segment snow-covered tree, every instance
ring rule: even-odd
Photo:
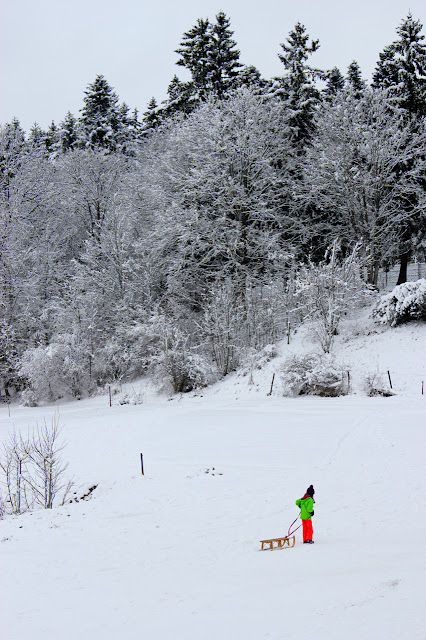
[[[426,45],[423,41],[425,36],[421,33],[424,26],[409,13],[407,17],[397,29],[398,38],[382,52],[373,77],[374,86],[389,89],[391,93],[397,100],[399,105],[411,115],[426,115]]]
[[[241,65],[238,60],[240,54],[232,37],[233,33],[230,28],[230,20],[222,10],[216,16],[216,22],[211,24],[209,20],[198,19],[196,25],[184,34],[180,47],[175,51],[180,55],[177,64],[186,68],[190,71],[192,79],[192,91],[196,98],[203,100],[212,95],[220,99],[231,89],[236,87],[236,81]]]
[[[236,42],[232,39],[233,33],[230,28],[230,20],[222,10],[216,16],[216,21],[212,28],[210,47],[210,71],[212,91],[219,99],[223,98],[229,90],[235,87],[235,82],[241,67],[239,60],[240,53],[236,46]]]
[[[373,86],[387,89],[390,98],[400,106],[413,127],[413,136],[417,136],[417,118],[423,118],[426,114],[426,45],[423,41],[425,36],[421,33],[424,26],[409,13],[407,17],[397,29],[398,39],[384,49],[380,56],[373,79]],[[418,240],[426,231],[426,220],[424,213],[415,218],[411,217],[402,223],[398,250],[395,252],[400,261],[400,270],[398,280],[399,285],[407,280],[407,265],[413,254],[421,254],[424,250]],[[411,210],[414,203],[409,199],[401,203],[401,208]]]
[[[86,147],[93,149],[98,147],[111,151],[126,151],[129,143],[129,128],[128,113],[129,109],[126,104],[119,105],[117,95],[102,75],[98,75],[93,83],[89,84],[85,92],[84,103],[80,120],[83,142]]]
[[[68,111],[64,119],[60,124],[59,127],[60,149],[62,153],[66,153],[66,152],[77,148],[79,143],[79,138],[78,123],[76,119],[72,113]]]
[[[377,281],[378,269],[385,259],[390,257],[398,244],[404,224],[419,217],[424,208],[424,192],[422,184],[425,168],[424,148],[426,139],[424,127],[418,129],[414,137],[411,127],[405,123],[403,113],[388,102],[386,92],[369,90],[360,100],[351,93],[343,92],[337,95],[332,103],[324,106],[318,116],[316,137],[307,152],[305,167],[305,192],[299,194],[300,202],[314,204],[314,213],[309,223],[311,231],[315,231],[324,239],[338,233],[343,246],[351,246],[356,242],[360,244],[364,256],[368,263],[368,281],[374,285]]]
[[[290,33],[285,42],[280,45],[284,53],[277,54],[283,64],[285,72],[283,76],[275,79],[273,90],[274,95],[279,96],[285,103],[286,108],[285,123],[289,127],[291,140],[297,149],[302,150],[307,142],[311,139],[315,129],[314,120],[316,109],[320,101],[320,93],[316,85],[317,79],[325,77],[323,72],[308,65],[307,62],[311,54],[315,53],[319,47],[319,40],[313,40],[309,41],[310,37],[307,33],[305,26],[298,22]]]
[[[184,67],[190,71],[194,88],[201,98],[205,98],[211,88],[210,77],[211,70],[210,65],[211,29],[211,25],[208,19],[198,19],[195,25],[188,31],[183,34],[180,46],[176,51],[180,56],[176,64],[180,66]]]
[[[282,104],[253,95],[247,90],[243,90],[221,104],[210,101],[191,115],[163,133],[143,152],[150,154],[150,160],[142,160],[146,170],[141,178],[153,201],[150,211],[157,211],[159,237],[152,241],[157,246],[163,245],[163,261],[168,274],[168,283],[179,288],[186,286],[201,294],[200,284],[220,273],[228,273],[244,280],[246,272],[265,273],[280,261],[282,253],[280,246],[280,212],[277,206],[285,185],[284,170],[277,167],[287,155],[288,143],[281,121]]]
[[[357,62],[355,60],[350,63],[347,70],[346,83],[349,89],[353,92],[356,97],[361,97],[362,93],[366,87],[366,82],[362,79],[362,75],[361,70]]]
[[[344,88],[345,84],[345,80],[339,69],[336,66],[326,73],[327,81],[326,86],[323,92],[326,96],[329,95],[334,95]]]

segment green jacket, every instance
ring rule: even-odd
[[[313,507],[314,501],[312,497],[308,496],[301,499],[296,500],[296,504],[301,510],[300,517],[302,520],[306,520],[310,519],[313,512]]]

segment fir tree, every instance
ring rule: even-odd
[[[194,87],[192,82],[182,82],[175,74],[167,89],[168,97],[164,102],[164,107],[161,114],[161,117],[168,118],[180,112],[188,115],[197,105],[197,101],[194,97]]]
[[[140,135],[142,127],[142,123],[139,120],[139,116],[137,107],[132,112],[128,122],[130,135],[133,140],[138,139]]]
[[[22,156],[26,149],[25,133],[18,119],[14,118],[11,123],[7,123],[0,129],[0,187],[7,200],[9,189],[9,183],[19,170]]]
[[[391,93],[397,100],[400,106],[406,110],[410,116],[426,114],[426,46],[423,42],[425,36],[421,34],[423,26],[419,20],[414,20],[410,12],[397,30],[399,38],[390,45],[379,55],[379,59],[373,79],[373,86],[389,89]]]
[[[181,56],[175,64],[185,67],[190,71],[194,88],[198,93],[201,98],[206,97],[210,87],[210,77],[211,73],[210,64],[211,32],[211,26],[209,20],[198,19],[196,25],[191,29],[183,34],[183,39],[179,48],[175,51]]]
[[[40,148],[43,146],[46,133],[44,131],[35,121],[30,130],[28,140],[30,144],[33,148]]]
[[[274,95],[281,97],[286,102],[287,112],[286,124],[289,126],[291,139],[296,148],[303,150],[304,145],[310,140],[314,131],[314,119],[316,107],[320,101],[320,94],[315,84],[318,78],[324,78],[324,73],[307,65],[308,57],[319,48],[319,40],[312,40],[309,44],[309,36],[306,32],[305,26],[298,22],[289,34],[286,43],[281,44],[284,53],[278,55],[285,68],[285,75],[281,78],[277,78],[273,91]]]
[[[51,124],[45,134],[44,141],[45,146],[47,151],[49,155],[57,153],[60,149],[60,131],[52,120]]]
[[[216,17],[216,22],[212,29],[212,36],[210,41],[209,64],[211,71],[211,84],[212,90],[219,99],[223,98],[227,91],[235,86],[235,81],[238,75],[239,70],[242,66],[239,62],[240,51],[236,49],[236,44],[232,37],[233,33],[230,29],[230,19],[226,16],[224,12],[219,12]]]
[[[162,121],[161,114],[161,109],[158,105],[156,99],[152,97],[148,105],[147,109],[148,110],[144,112],[142,121],[141,132],[144,137],[149,133],[156,129]]]
[[[348,67],[347,72],[346,81],[347,85],[354,93],[355,97],[360,98],[366,86],[365,82],[362,78],[361,70],[357,62],[354,59]]]
[[[384,48],[383,52],[379,53],[379,59],[373,77],[373,87],[388,88],[397,86],[398,82],[398,70],[396,62],[394,45],[389,45]]]
[[[85,92],[84,105],[82,110],[81,122],[86,145],[91,148],[100,147],[111,151],[116,150],[118,142],[117,137],[120,127],[120,120],[118,102],[118,96],[109,85],[104,76],[98,75],[93,83],[89,85]]]
[[[78,145],[78,124],[76,119],[72,113],[68,111],[63,121],[60,123],[59,128],[60,148],[62,153],[75,149]]]
[[[180,47],[175,51],[181,56],[176,64],[186,68],[191,72],[192,80],[192,89],[197,98],[203,100],[213,93],[217,98],[222,99],[228,90],[236,86],[236,80],[240,68],[239,57],[240,53],[236,47],[236,43],[232,38],[233,32],[230,28],[230,19],[222,12],[218,12],[215,24],[210,23],[208,19],[199,19],[194,27],[184,34]]]
[[[406,119],[410,121],[414,136],[417,136],[422,124],[422,119],[426,114],[426,46],[423,42],[424,37],[421,33],[423,26],[419,20],[414,20],[410,12],[397,30],[398,38],[380,54],[373,80],[373,87],[387,89],[389,95],[406,114]],[[400,270],[397,283],[401,284],[406,281],[408,263],[418,243],[416,239],[420,236],[424,236],[425,228],[425,217],[420,215],[415,218],[411,217],[401,225],[399,232],[399,247],[398,256],[400,263]],[[418,208],[418,197],[412,197],[401,199],[400,208],[408,213]],[[397,167],[398,173],[408,171],[411,163]]]
[[[327,81],[326,86],[324,90],[324,94],[328,96],[336,95],[338,92],[344,88],[345,82],[343,75],[337,67],[335,67],[326,73]]]
[[[238,87],[246,87],[250,89],[255,92],[261,92],[265,90],[268,86],[268,82],[262,78],[260,73],[258,69],[252,65],[244,66],[239,70],[235,80],[235,85]]]

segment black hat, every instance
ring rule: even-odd
[[[314,493],[315,495],[315,489],[314,491],[313,485],[310,485],[306,492],[309,496],[313,497]]]

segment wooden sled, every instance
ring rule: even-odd
[[[287,536],[276,538],[271,539],[261,540],[261,550],[268,550],[281,549],[285,547],[291,548],[295,546],[295,535],[289,537]],[[268,544],[270,546],[264,546]]]

